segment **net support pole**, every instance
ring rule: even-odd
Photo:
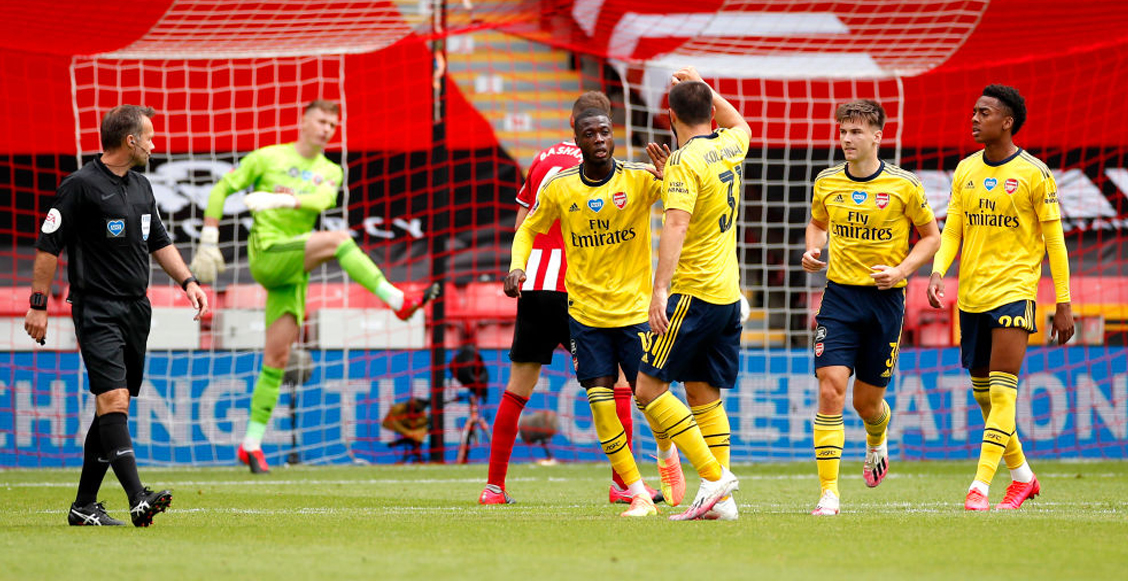
[[[445,284],[448,257],[447,242],[449,225],[450,197],[449,155],[446,146],[446,61],[444,33],[446,24],[446,11],[445,0],[433,0],[432,12],[433,54],[433,66],[439,67],[432,94],[433,100],[431,167],[431,210],[432,220],[430,236],[431,271],[432,281]],[[430,462],[440,463],[444,462],[444,407],[446,355],[445,350],[445,298],[433,302],[431,320],[431,383]]]

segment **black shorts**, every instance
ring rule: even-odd
[[[716,305],[688,295],[672,294],[667,304],[668,328],[664,335],[648,334],[640,371],[665,382],[704,382],[714,387],[727,389],[735,387],[739,369],[739,351],[742,326],[739,301],[728,305]]]
[[[572,334],[571,345],[573,364],[577,378],[581,382],[601,377],[610,377],[617,380],[620,367],[628,383],[634,385],[639,367],[640,358],[643,354],[643,341],[649,330],[649,324],[643,323],[621,327],[604,328],[587,326],[570,317],[570,325]]]
[[[876,287],[837,284],[828,281],[816,319],[816,328],[814,348],[814,367],[847,366],[860,381],[879,387],[885,387],[889,384],[896,364],[904,316],[905,288],[881,290]]]
[[[141,387],[145,366],[147,340],[151,323],[151,306],[147,296],[136,299],[111,299],[85,295],[74,300],[72,314],[80,350],[88,374],[90,391],[96,395],[116,389],[127,388],[131,396],[136,397]]]
[[[961,337],[961,365],[967,369],[981,369],[989,366],[992,346],[992,330],[996,328],[1019,328],[1031,333],[1037,332],[1036,320],[1036,306],[1033,300],[1020,300],[996,307],[980,313],[971,313],[960,310],[959,316]]]
[[[554,350],[558,346],[568,349],[570,345],[570,340],[567,293],[555,291],[524,291],[518,301],[516,325],[509,357],[511,361],[517,363],[539,363],[543,365],[551,364]]]

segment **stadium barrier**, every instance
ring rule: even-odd
[[[342,350],[311,351],[314,363],[311,380],[301,390],[284,389],[264,445],[267,456],[277,462],[296,450],[304,463],[393,462],[397,456],[387,446],[399,436],[379,425],[393,404],[413,396],[428,398],[429,380],[410,373],[429,366],[429,351],[349,351],[349,365]],[[167,352],[150,355],[148,377],[130,419],[138,461],[147,465],[234,465],[234,451],[245,427],[250,391],[259,366],[258,353]],[[1128,458],[1128,350],[1117,347],[1072,347],[1053,349],[1034,347],[1020,378],[1019,427],[1027,454],[1035,458]],[[81,384],[80,359],[76,352],[0,353],[0,365],[12,368],[11,382],[0,382],[0,467],[43,467],[76,466],[81,462],[81,444],[94,402]],[[726,394],[726,407],[731,415],[733,460],[737,462],[806,460],[810,458],[816,383],[805,350],[745,351],[738,388]],[[968,459],[978,457],[981,417],[958,359],[958,349],[903,349],[899,365],[912,371],[897,374],[888,394],[894,413],[889,439],[894,459]],[[562,425],[549,447],[560,460],[603,461],[582,389],[566,370],[571,360],[558,356],[529,404],[529,409],[555,410]],[[461,387],[448,379],[445,430],[451,443],[467,418],[468,405],[456,399]],[[504,350],[483,350],[495,406],[499,387],[507,380],[508,368]],[[859,419],[847,413],[847,457],[861,457],[864,438]],[[652,449],[653,441],[638,417],[636,455],[643,457]],[[471,450],[470,461],[486,460],[489,446],[480,445]],[[515,462],[534,457],[533,450],[516,451]],[[443,450],[445,461],[454,461],[456,446]]]

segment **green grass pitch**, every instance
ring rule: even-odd
[[[512,465],[508,486],[518,505],[482,507],[475,503],[486,474],[486,466],[413,466],[279,467],[266,477],[255,477],[239,468],[141,469],[146,484],[174,489],[173,506],[148,529],[65,526],[65,512],[74,495],[78,470],[0,470],[0,579],[250,579],[271,581],[289,579],[649,580],[796,579],[1125,579],[1128,560],[1128,462],[1034,462],[1044,492],[1018,512],[966,514],[961,505],[975,462],[893,462],[891,476],[876,490],[865,489],[857,460],[843,462],[843,514],[830,518],[809,516],[819,490],[812,463],[738,465],[740,521],[671,523],[664,517],[679,510],[661,506],[663,517],[625,520],[616,515],[625,507],[607,505],[608,468],[602,464]],[[127,520],[125,497],[111,471],[101,491],[111,515]],[[998,503],[1009,481],[1004,469],[997,479],[990,498]],[[648,463],[643,474],[657,485],[655,470]],[[689,497],[696,491],[696,475],[688,479]]]

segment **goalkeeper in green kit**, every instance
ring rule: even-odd
[[[356,244],[348,231],[312,231],[319,213],[335,205],[343,176],[342,168],[327,159],[322,152],[335,133],[339,120],[339,104],[317,99],[304,108],[297,142],[259,148],[241,159],[238,167],[220,180],[210,194],[199,245],[190,267],[200,282],[211,283],[226,267],[218,245],[218,225],[227,196],[251,187],[244,201],[254,218],[247,247],[251,276],[267,290],[265,313],[266,332],[263,365],[254,388],[247,432],[237,452],[238,459],[249,466],[252,473],[269,472],[260,446],[275,405],[292,344],[297,340],[304,313],[310,270],[334,258],[351,278],[385,301],[401,320],[406,320],[439,292],[437,283],[419,297],[407,297],[387,280],[381,271]]]

